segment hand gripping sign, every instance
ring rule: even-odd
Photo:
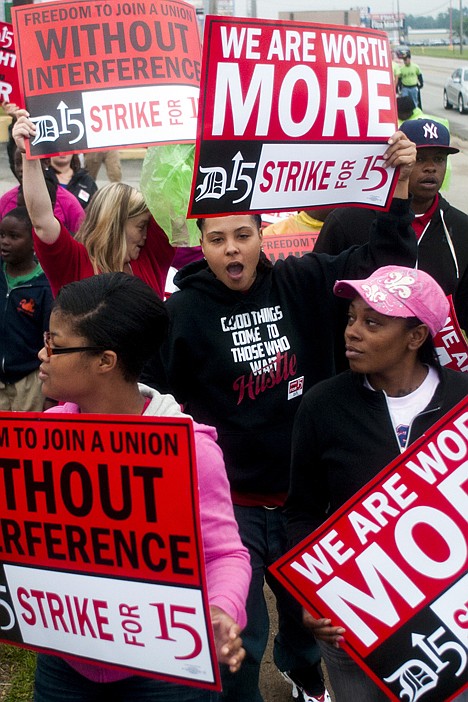
[[[37,126],[37,134],[31,145],[31,156],[38,157],[63,152],[78,153],[83,151],[165,143],[186,143],[195,141],[200,69],[200,43],[194,6],[181,0],[141,0],[129,3],[118,0],[80,0],[76,2],[59,1],[13,8],[13,18],[17,40],[17,50],[21,76],[21,87],[26,106]]]
[[[330,617],[333,625],[342,625],[346,630],[344,648],[385,692],[391,700],[438,702],[450,699],[468,686],[468,397],[446,415],[338,510],[318,529],[272,566],[273,573],[314,617]]]
[[[42,651],[53,652],[126,670],[130,675],[140,674],[188,685],[219,690],[219,675],[211,628],[200,530],[197,477],[191,420],[137,417],[73,416],[48,418],[45,414],[0,413],[0,637],[2,641]]]
[[[220,17],[206,17],[197,143],[190,215],[199,217],[223,213],[241,213],[299,209],[345,203],[380,208],[388,208],[394,184],[394,173],[382,167],[384,150],[397,122],[391,58],[387,34],[373,30],[330,25]]]

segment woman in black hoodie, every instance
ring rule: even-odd
[[[291,480],[286,509],[289,543],[292,547],[307,536],[468,394],[468,374],[441,368],[432,339],[445,325],[449,311],[449,303],[442,288],[424,271],[398,266],[385,266],[366,279],[337,281],[334,288],[336,295],[350,300],[345,336],[345,347],[350,369],[315,386],[305,395],[295,419],[292,446]],[[346,630],[328,618],[316,619],[305,613],[304,620],[317,637],[337,702],[384,702],[389,698],[340,646],[346,639]],[[395,673],[394,653],[387,647],[387,658],[379,652],[380,666],[388,671],[382,675],[396,698],[406,696]],[[391,642],[393,652],[401,640]],[[457,680],[452,672],[451,677],[456,691]],[[439,689],[439,695],[431,699],[446,699]],[[369,586],[374,593],[375,583]]]
[[[413,266],[416,254],[416,241],[410,225],[412,219],[408,199],[408,177],[415,160],[415,146],[399,131],[389,141],[385,159],[388,167],[400,166],[400,174],[391,211],[378,216],[369,245],[353,248],[335,257],[311,253],[300,258],[290,257],[271,267],[261,249],[262,237],[257,216],[237,215],[199,220],[204,259],[184,267],[174,279],[179,290],[167,302],[171,320],[169,339],[162,353],[169,388],[197,420],[215,425],[223,451],[241,538],[250,551],[253,573],[248,603],[248,625],[243,635],[247,656],[241,671],[233,676],[226,670],[223,676],[224,700],[262,701],[258,685],[260,665],[268,638],[269,621],[263,591],[265,577],[275,592],[279,614],[279,632],[275,639],[274,662],[295,686],[293,692],[300,699],[323,700],[324,687],[316,668],[320,658],[314,638],[303,627],[300,607],[270,578],[266,568],[287,549],[283,505],[288,491],[292,424],[302,395],[309,387],[335,373],[333,353],[335,328],[345,323],[345,309],[333,295],[333,284],[338,278],[364,275],[389,262]]]

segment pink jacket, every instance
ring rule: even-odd
[[[250,560],[248,552],[241,542],[236,521],[233,512],[229,485],[226,474],[222,452],[216,442],[217,436],[216,431],[213,427],[193,422],[197,457],[197,467],[199,486],[201,529],[204,551],[209,600],[210,605],[216,605],[228,614],[243,628],[247,624],[245,607],[251,576]],[[140,392],[152,399],[143,414],[147,416],[160,416],[185,417],[175,399],[170,395],[162,395],[155,390],[140,384]],[[67,662],[76,670],[87,678],[99,682],[109,682],[128,677],[128,674],[109,668],[87,664],[75,659],[67,658]],[[80,413],[79,407],[72,403],[66,403],[49,409],[49,413]]]
[[[75,234],[84,218],[85,212],[76,197],[60,186],[57,190],[57,196],[54,208],[54,215],[67,230]],[[0,198],[0,220],[4,217],[6,213],[10,211],[18,206],[17,201],[19,186],[16,186],[2,195]]]

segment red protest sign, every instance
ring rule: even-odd
[[[44,651],[53,651],[125,669],[131,674],[141,674],[219,690],[219,676],[210,623],[198,509],[198,491],[192,425],[190,420],[81,415],[62,417],[33,414],[0,414],[0,640]]]
[[[181,0],[143,0],[137,3],[124,3],[114,0],[104,3],[83,0],[79,2],[54,2],[13,8],[22,89],[26,106],[38,128],[37,136],[31,144],[31,154],[36,157],[62,152],[76,152],[143,145],[192,142],[195,138],[200,66],[200,46],[196,14],[193,6]]]
[[[453,303],[452,296],[448,296],[450,307],[449,316],[443,329],[434,337],[434,344],[441,364],[446,367],[455,370],[463,372],[468,372],[468,345],[464,335],[459,325]]]
[[[12,25],[8,23],[0,21],[0,103],[5,102],[21,105],[21,100],[19,88],[14,38]]]
[[[468,398],[460,403],[338,510],[319,528],[275,564],[272,569],[276,576],[314,617],[331,617],[333,625],[343,625],[346,630],[345,648],[392,700],[424,698],[427,702],[446,701],[468,686],[468,528]]]
[[[382,165],[386,142],[396,126],[396,106],[390,50],[386,33],[355,27],[219,17],[206,17],[201,83],[202,98],[198,123],[197,143],[190,215],[196,217],[223,213],[276,211],[282,209],[299,209],[345,203],[384,208],[389,205],[394,178]]]
[[[290,254],[299,257],[312,251],[320,231],[309,233],[286,234],[276,235],[265,235],[262,241],[263,249],[266,256],[274,263],[279,260],[286,259]]]

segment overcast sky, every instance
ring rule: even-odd
[[[257,0],[257,16],[265,18],[277,18],[278,11],[291,10],[303,10],[320,9],[321,5],[325,8],[333,10],[347,10],[351,7],[370,7],[371,13],[398,13],[398,0],[377,0],[373,3],[366,4],[361,2],[350,4],[349,0],[323,0],[323,4],[319,1],[313,3],[309,0]],[[401,14],[411,14],[420,16],[429,15],[437,16],[441,12],[449,12],[450,0],[443,2],[436,0],[420,0],[416,3],[412,0],[399,0],[399,10]],[[246,0],[234,0],[235,6],[235,13],[239,16],[246,14]],[[452,0],[454,9],[459,7],[459,0]],[[465,6],[468,0],[463,0]]]

